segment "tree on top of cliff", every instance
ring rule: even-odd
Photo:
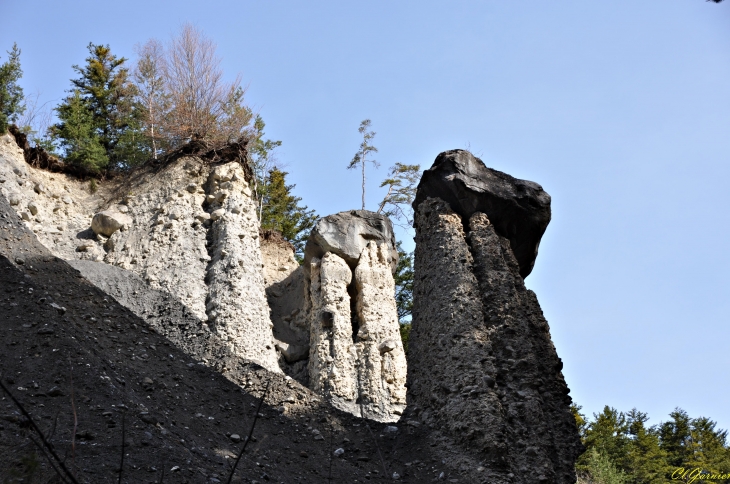
[[[269,173],[276,165],[276,160],[274,152],[282,143],[281,141],[275,141],[264,138],[264,134],[265,123],[260,115],[257,115],[254,122],[254,136],[252,141],[248,146],[249,154],[249,164],[253,173],[253,187],[254,195],[259,206],[259,223],[262,223],[264,201],[263,197],[266,192],[266,186],[268,182]]]
[[[396,162],[391,168],[389,173],[390,177],[386,179],[381,183],[380,187],[388,186],[388,191],[378,208],[377,213],[382,213],[390,218],[403,221],[409,226],[413,226],[413,209],[411,205],[415,198],[417,186],[421,176],[420,165],[407,165]]]
[[[20,64],[20,55],[21,51],[14,42],[12,50],[8,51],[9,59],[0,66],[0,134],[7,132],[9,123],[16,121],[18,116],[24,112],[25,108],[23,90],[17,83],[22,76],[22,70]]]
[[[295,184],[287,185],[285,180],[288,173],[275,168],[269,170],[266,184],[260,187],[262,195],[261,206],[261,226],[263,230],[272,229],[281,233],[285,239],[295,247],[295,255],[299,261],[303,260],[303,252],[308,235],[318,218],[313,210],[308,210],[308,207],[299,205],[302,199],[291,194]]]
[[[52,127],[52,133],[66,153],[66,161],[71,164],[82,167],[90,173],[98,173],[107,169],[110,161],[106,151],[102,145],[94,124],[93,113],[86,101],[81,95],[80,91],[77,89],[56,109],[60,122]]]
[[[158,155],[168,147],[162,129],[167,114],[170,108],[170,96],[166,89],[165,78],[165,54],[164,47],[158,40],[151,39],[143,45],[134,47],[139,58],[133,72],[133,77],[137,90],[137,101],[142,108],[141,121],[141,130],[145,137],[153,158],[157,159]]]
[[[347,168],[352,169],[356,168],[360,165],[362,173],[362,209],[365,210],[365,203],[366,171],[365,169],[367,161],[377,167],[380,165],[375,159],[367,159],[371,154],[378,151],[376,147],[371,144],[372,140],[376,133],[373,131],[368,131],[371,125],[371,120],[367,119],[361,122],[358,132],[362,135],[363,138],[358,151],[350,162]]]
[[[216,44],[199,30],[189,23],[183,25],[179,35],[172,39],[164,57],[164,77],[171,107],[163,127],[164,136],[176,146],[191,141],[200,141],[211,144],[223,144],[251,136],[250,123],[254,114],[244,103],[245,90],[241,86],[240,74],[233,82],[225,82],[220,64],[221,60],[216,54]]]
[[[126,59],[113,55],[108,45],[96,45],[90,42],[88,49],[90,54],[83,67],[76,65],[72,67],[81,77],[71,81],[74,87],[70,93],[56,109],[61,121],[52,127],[53,134],[64,149],[67,160],[75,164],[83,164],[96,173],[106,169],[122,169],[142,161],[147,157],[139,130],[139,110],[134,98],[136,89],[129,79],[128,71],[124,66]],[[98,156],[84,161],[83,148],[98,144],[103,148],[106,160]],[[89,139],[82,143],[72,137],[82,131],[87,132]],[[91,130],[85,129],[90,122]]]

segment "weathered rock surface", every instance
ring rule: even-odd
[[[308,316],[305,324],[310,333],[309,383],[311,388],[324,394],[338,408],[365,417],[384,422],[396,422],[405,407],[405,392],[406,360],[400,336],[394,293],[393,275],[398,259],[391,222],[387,217],[368,211],[357,210],[339,213],[322,218],[311,232],[305,250],[304,285],[307,298],[291,315],[302,314]],[[289,324],[294,328],[301,324],[295,317]]]
[[[263,231],[260,237],[267,299],[269,307],[276,347],[280,354],[279,365],[285,373],[303,384],[308,385],[309,376],[307,368],[310,341],[308,316],[310,303],[308,282],[303,269],[296,260],[294,253],[294,247],[276,231]]]
[[[483,459],[486,479],[493,483],[575,482],[574,463],[582,448],[570,408],[569,391],[561,372],[562,364],[551,341],[549,330],[534,293],[526,289],[509,241],[498,234],[486,215],[477,212],[470,218],[466,234],[462,218],[440,199],[432,198],[422,202],[417,209],[413,324],[409,342],[408,387],[409,410],[425,423],[444,431]]]
[[[537,254],[540,241],[551,218],[550,197],[539,184],[529,181],[517,179],[505,173],[486,167],[482,161],[465,150],[451,150],[439,154],[431,168],[424,172],[418,187],[417,195],[413,204],[414,210],[429,197],[439,198],[448,203],[451,207],[464,221],[468,221],[472,214],[479,212],[486,214],[499,235],[507,238],[520,267],[520,274],[524,279],[531,273]]]
[[[212,225],[211,234],[216,243],[211,248],[212,259],[206,274],[209,290],[206,308],[209,323],[219,336],[228,341],[234,354],[253,361],[272,371],[279,371],[266,299],[259,240],[259,226],[255,208],[242,167],[237,163],[230,163],[212,168],[207,185],[208,193],[222,193],[226,191],[225,195],[216,195],[214,212],[225,211]]]
[[[98,213],[92,218],[91,227],[95,234],[110,237],[115,232],[125,227],[129,227],[132,222],[132,218],[122,213],[110,210],[106,210]]]
[[[3,195],[15,200],[18,213],[26,213],[26,225],[54,255],[67,260],[89,260],[110,264],[135,273],[153,289],[169,293],[189,309],[192,316],[209,324],[216,334],[241,356],[274,371],[279,371],[266,299],[255,207],[243,171],[238,163],[220,164],[214,167],[195,157],[183,157],[160,167],[143,168],[125,179],[99,184],[98,193],[91,194],[88,185],[69,176],[32,168],[25,162],[22,151],[10,136],[1,136],[0,141],[0,178],[6,181],[0,185]]]
[[[327,252],[322,259],[312,258],[310,262],[310,291],[311,296],[309,374],[310,388],[325,397],[337,408],[357,415],[361,414],[357,405],[358,387],[356,364],[357,353],[353,340],[353,329],[350,311],[350,297],[347,290],[352,280],[352,272],[346,262],[336,254]]]
[[[308,267],[309,262],[313,257],[322,258],[326,252],[331,252],[343,258],[353,271],[356,267],[360,255],[370,241],[386,244],[388,262],[394,272],[397,265],[398,258],[392,224],[386,216],[365,210],[353,210],[338,213],[321,218],[312,230],[305,248],[304,261],[305,266]]]
[[[393,276],[390,269],[387,246],[370,242],[361,254],[354,276],[356,288],[356,303],[358,328],[356,338],[358,381],[360,404],[363,416],[377,421],[393,421],[395,416],[401,415],[406,406],[406,359],[400,335]]]

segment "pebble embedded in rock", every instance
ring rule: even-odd
[[[214,221],[222,217],[226,213],[225,209],[221,208],[214,211],[210,214],[210,219]]]

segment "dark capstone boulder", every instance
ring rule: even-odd
[[[486,167],[483,161],[464,150],[451,150],[440,153],[431,168],[424,171],[413,206],[414,210],[428,198],[439,198],[448,203],[452,209],[466,221],[477,211],[486,214],[498,234],[508,239],[520,269],[520,274],[523,278],[531,273],[537,254],[540,241],[551,218],[551,198],[538,183],[517,179],[505,173]]]
[[[398,257],[392,224],[388,217],[377,213],[365,210],[353,210],[330,215],[320,219],[312,230],[305,247],[304,260],[305,270],[309,267],[310,260],[314,257],[320,258],[327,252],[331,252],[343,258],[350,268],[354,270],[357,264],[362,251],[370,241],[375,241],[379,244],[384,243],[389,247],[389,262],[394,272],[397,265]]]

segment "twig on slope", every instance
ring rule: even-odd
[[[64,477],[74,484],[79,484],[77,480],[57,455],[27,411],[23,406],[0,380],[0,387],[9,397],[19,409],[25,418],[27,418],[32,428],[38,435],[44,447],[51,455],[55,460],[64,473],[59,475],[60,477]]]
[[[119,471],[119,476],[118,483],[121,484],[122,482],[125,451],[125,442],[126,438],[125,431],[125,416],[126,412],[122,409],[122,436],[121,455],[121,459]]]
[[[161,467],[162,472],[160,478],[158,482],[158,484],[162,484],[164,479],[165,471],[165,467],[167,464],[165,460],[163,460],[163,463]]]
[[[77,410],[76,412],[74,393],[73,371],[73,367],[71,362],[69,358],[70,370],[71,396],[71,402],[73,415],[74,419],[74,423],[72,435],[72,468],[77,471],[75,459],[75,441],[78,425]]]
[[[366,427],[371,436],[372,437],[376,447],[383,470],[385,477],[389,476],[384,459],[381,452],[380,447],[377,440],[375,436],[370,428],[369,423],[365,422]]]
[[[43,455],[48,461],[54,471],[59,478],[64,484],[68,484],[69,481],[66,479],[62,472],[61,473],[54,463],[53,459],[49,455],[47,450],[43,446],[43,445],[31,436],[28,437],[36,446],[40,450]]]
[[[333,448],[333,441],[334,427],[335,426],[331,425],[329,431],[330,429],[330,443],[328,451],[329,457],[329,463],[328,482],[332,483],[332,467],[333,461],[332,457],[333,453],[332,446]]]
[[[238,464],[241,458],[244,453],[246,448],[252,437],[261,408],[268,392],[269,386],[271,382],[271,377],[268,378],[267,383],[256,411],[249,433],[237,458],[232,468],[228,477],[227,484],[230,484],[235,473]]]

